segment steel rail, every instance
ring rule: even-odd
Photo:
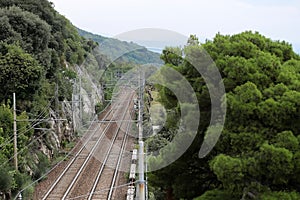
[[[64,197],[63,195],[62,200],[65,200],[71,190],[75,184],[78,178],[81,174],[83,170],[86,166],[98,146],[98,145],[103,138],[107,131],[110,127],[112,125],[107,125],[104,130],[100,136],[97,140],[93,147],[86,158],[85,159],[84,163],[82,164],[80,168],[77,172],[75,177],[73,179],[69,186],[65,192]]]
[[[117,130],[115,135],[114,136],[113,141],[108,150],[104,160],[99,171],[95,180],[92,188],[89,194],[88,200],[91,200],[95,192],[95,191],[100,179],[103,172],[106,164],[110,155],[110,153],[114,145],[114,143],[117,137],[120,130],[121,125],[120,125]],[[127,107],[124,112],[122,118],[124,118],[126,113],[127,112],[131,101],[128,101],[128,103]],[[133,96],[133,93],[130,98],[131,100]],[[123,123],[122,121],[121,124]],[[123,139],[124,141],[124,138]]]
[[[87,139],[84,144],[75,155],[73,158],[65,168],[64,170],[52,185],[48,191],[44,196],[42,199],[42,200],[46,200],[51,193],[57,185],[61,180],[66,173],[74,163],[77,158],[79,157],[82,152],[86,147],[87,145],[91,140],[97,131],[98,131],[100,127],[99,125]],[[107,112],[103,118],[105,118],[109,116],[109,115],[113,110],[113,108],[111,108],[108,113]],[[89,130],[96,121],[96,119],[94,119],[90,126]]]
[[[93,147],[86,158],[84,162],[81,166],[79,170],[77,172],[71,183],[65,192],[63,198],[62,196],[62,200],[65,200],[76,183],[79,177],[89,161],[90,161],[90,159],[94,153],[100,142],[109,129],[111,127],[112,123],[109,123],[109,125],[105,127],[104,131],[102,132],[100,136],[97,140]],[[117,100],[115,105],[114,103],[114,107],[118,107],[119,106],[121,102],[118,101]],[[111,119],[109,120],[113,120],[113,118],[116,113],[113,113],[113,115]],[[127,109],[126,109],[124,113],[126,113]],[[110,109],[113,110],[115,109]]]
[[[118,160],[115,171],[114,172],[113,179],[111,184],[110,189],[108,196],[108,198],[106,199],[110,200],[112,197],[114,189],[115,184],[119,170],[123,153],[124,153],[126,146],[128,137],[128,133],[131,126],[130,127],[130,123],[127,124],[127,129],[123,140]]]

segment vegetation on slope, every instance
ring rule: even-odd
[[[148,50],[144,47],[139,45],[132,42],[121,41],[117,39],[105,37],[84,31],[85,30],[78,29],[79,34],[84,37],[88,39],[90,39],[99,43],[99,52],[104,55],[108,56],[112,61],[116,61],[130,63],[138,64],[157,63],[162,64],[159,53],[155,53]]]
[[[2,0],[0,4],[0,87],[0,163],[0,193],[8,197],[22,188],[34,179],[38,179],[48,168],[49,160],[44,154],[40,152],[39,144],[34,140],[43,135],[38,131],[34,131],[33,126],[27,121],[30,117],[43,116],[47,115],[49,106],[54,110],[54,95],[58,100],[71,100],[72,88],[71,80],[76,78],[76,74],[71,66],[82,63],[91,50],[98,46],[95,42],[85,39],[78,34],[77,30],[68,20],[53,9],[53,4],[45,0]],[[13,148],[12,138],[13,134],[13,115],[11,107],[13,91],[17,94],[18,103],[17,101],[18,119],[18,128],[19,172],[15,171],[12,166]],[[35,127],[48,128],[46,123],[38,122],[41,124]],[[30,195],[30,194],[24,194],[26,199]],[[29,193],[33,190],[25,190]],[[47,135],[43,140],[47,140]]]

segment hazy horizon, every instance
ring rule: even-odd
[[[104,36],[111,37],[126,32],[138,29],[149,28],[153,28],[164,29],[174,31],[186,36],[192,34],[196,34],[202,42],[206,39],[212,39],[218,32],[231,35],[249,30],[256,31],[274,40],[283,40],[293,45],[294,49],[300,52],[300,39],[299,35],[300,29],[298,25],[300,17],[300,1],[294,0],[281,1],[279,0],[233,0],[224,1],[220,0],[204,1],[191,0],[184,2],[177,0],[166,0],[162,1],[156,0],[151,1],[129,0],[123,1],[117,0],[105,1],[87,0],[83,1],[59,0],[50,0],[54,3],[55,9],[68,18],[76,26],[87,31]]]

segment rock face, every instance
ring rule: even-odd
[[[93,82],[88,73],[83,69],[77,66],[78,80],[74,84],[73,90],[72,101],[63,101],[58,103],[57,110],[49,109],[49,119],[47,122],[46,128],[44,128],[35,133],[36,139],[37,149],[45,155],[46,155],[49,160],[51,160],[56,152],[62,151],[66,144],[75,140],[77,136],[80,136],[88,126],[91,121],[95,115],[95,103],[101,102],[102,96],[102,91],[98,84]],[[35,158],[35,163],[38,164],[39,160]]]
[[[50,118],[47,125],[47,128],[43,129],[42,128],[38,134],[39,135],[44,137],[37,137],[36,139],[38,146],[38,150],[48,157],[49,161],[53,158],[54,152],[60,151],[62,148],[65,142],[69,142],[73,140],[74,140],[75,136],[73,128],[72,115],[72,113],[71,106],[66,106],[63,110],[58,113],[51,109],[49,110],[49,114]],[[62,103],[64,104],[68,104],[70,103],[64,102]]]

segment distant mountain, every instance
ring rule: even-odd
[[[161,54],[150,51],[145,47],[144,47],[132,42],[121,41],[117,39],[105,37],[95,34],[79,29],[78,30],[79,34],[85,38],[93,40],[99,44],[99,49],[101,54],[103,54],[107,56],[112,60],[110,61],[117,61],[115,60],[126,62],[130,62],[138,64],[156,63],[161,64],[162,64],[162,60],[160,59],[160,55]]]

